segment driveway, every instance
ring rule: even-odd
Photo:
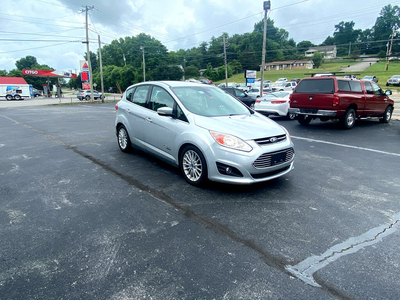
[[[366,69],[373,64],[374,64],[379,61],[379,58],[363,58],[363,60],[349,67],[348,67],[341,69],[341,71],[346,72],[352,72],[352,73],[365,71],[365,69]]]

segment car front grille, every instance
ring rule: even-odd
[[[294,150],[293,148],[289,148],[284,150],[268,153],[265,153],[260,156],[253,162],[253,166],[258,169],[262,169],[282,164],[288,162],[292,160],[294,156]]]
[[[280,142],[286,140],[286,134],[281,135],[269,137],[256,139],[254,141],[259,145],[263,145]]]

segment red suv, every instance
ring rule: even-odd
[[[334,77],[313,77],[303,79],[296,87],[291,96],[291,107],[288,112],[298,114],[298,122],[303,125],[309,124],[312,119],[318,118],[322,121],[326,121],[330,119],[338,119],[346,130],[353,127],[357,118],[378,117],[382,123],[387,123],[390,121],[394,107],[394,101],[387,97],[392,94],[390,90],[385,92],[373,81],[351,79]]]

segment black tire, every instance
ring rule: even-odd
[[[381,123],[389,123],[391,119],[393,111],[393,108],[390,106],[388,106],[385,111],[382,118],[380,120]]]
[[[356,114],[354,109],[350,108],[346,111],[346,112],[344,116],[341,120],[341,125],[343,129],[351,129],[354,125],[356,121]]]
[[[306,118],[306,115],[298,115],[298,122],[302,125],[307,125],[311,122],[312,118],[313,117],[307,116]]]
[[[88,95],[84,98],[88,101],[90,100],[90,96]]]
[[[294,113],[290,113],[288,112],[286,116],[286,119],[291,120],[297,119],[296,118],[296,114]]]
[[[197,186],[201,186],[206,182],[207,178],[207,165],[205,159],[203,155],[199,149],[191,145],[185,147],[181,153],[180,158],[180,168],[183,175],[186,181],[192,185]]]
[[[17,100],[18,101],[22,99],[20,95],[16,95],[14,96],[15,100]]]
[[[132,147],[129,135],[125,127],[126,126],[121,125],[118,127],[117,134],[117,139],[119,147],[121,151],[127,153],[132,151]]]
[[[387,84],[386,82],[386,86],[389,86],[388,82]]]
[[[13,97],[10,95],[6,95],[6,100],[9,101],[13,100]]]

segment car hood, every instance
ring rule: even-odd
[[[275,122],[257,113],[249,115],[223,116],[219,117],[207,117],[195,115],[194,120],[196,125],[205,129],[226,134],[231,134],[244,140],[248,140],[278,135],[286,133],[282,127]]]

